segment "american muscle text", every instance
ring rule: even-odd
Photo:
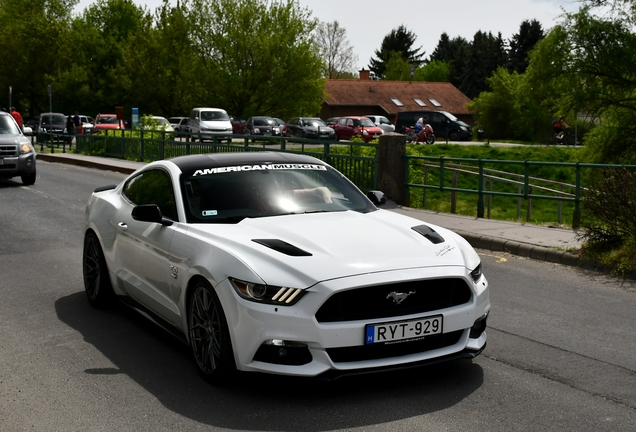
[[[252,165],[234,166],[213,168],[209,168],[195,171],[193,176],[207,175],[211,174],[233,172],[247,171],[266,170],[326,170],[326,167],[321,165],[305,164],[266,164],[262,165]]]

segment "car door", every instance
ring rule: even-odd
[[[289,137],[293,137],[298,135],[299,131],[298,120],[300,119],[294,118],[287,123],[287,136]]]
[[[169,248],[172,237],[178,224],[168,225],[134,220],[131,213],[135,205],[146,204],[157,204],[164,217],[177,221],[177,214],[174,189],[169,173],[159,168],[145,171],[127,181],[122,191],[126,203],[119,213],[116,225],[118,231],[115,247],[116,274],[119,281],[130,296],[168,321],[176,322],[179,314],[172,288],[174,277],[170,260]]]
[[[354,132],[353,123],[354,125],[353,119],[344,118],[338,119],[337,129],[336,133],[339,140],[349,140],[353,136]]]

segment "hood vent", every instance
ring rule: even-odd
[[[265,246],[282,253],[291,256],[312,256],[312,254],[296,247],[284,241],[277,239],[252,239],[252,241]]]
[[[434,244],[437,244],[445,242],[445,239],[438,233],[427,225],[420,225],[418,226],[412,227],[413,230],[419,233],[425,237]]]

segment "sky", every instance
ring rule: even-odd
[[[437,45],[442,33],[446,32],[451,39],[460,36],[471,41],[476,31],[490,32],[494,35],[501,33],[503,39],[508,40],[519,31],[521,23],[525,20],[539,20],[545,32],[557,23],[563,10],[572,11],[578,10],[580,3],[576,0],[324,0],[297,0],[300,6],[312,11],[312,16],[323,22],[332,22],[337,20],[347,31],[346,37],[358,58],[357,69],[367,69],[371,59],[380,48],[384,37],[399,26],[403,25],[417,36],[413,48],[421,48],[425,53],[423,59],[429,58]],[[132,0],[137,4],[153,11],[161,4],[162,0]],[[94,0],[80,0],[76,11],[80,11],[92,4]],[[171,4],[176,4],[176,0],[171,0]]]

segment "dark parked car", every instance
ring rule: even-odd
[[[287,122],[286,136],[313,139],[336,140],[336,135],[334,129],[328,126],[321,118],[295,117]]]
[[[45,141],[67,141],[68,136],[65,136],[67,117],[61,113],[42,113],[39,118],[38,129],[38,141],[42,140]]]
[[[252,141],[255,141],[255,136],[281,136],[281,128],[277,122],[272,117],[266,116],[253,116],[246,121],[244,134],[252,136]]]
[[[472,138],[473,132],[471,127],[450,113],[443,111],[405,111],[397,113],[395,123],[396,132],[404,133],[404,127],[410,127],[414,126],[419,118],[423,118],[424,122],[431,125],[437,138],[448,139],[452,141],[469,140]]]

